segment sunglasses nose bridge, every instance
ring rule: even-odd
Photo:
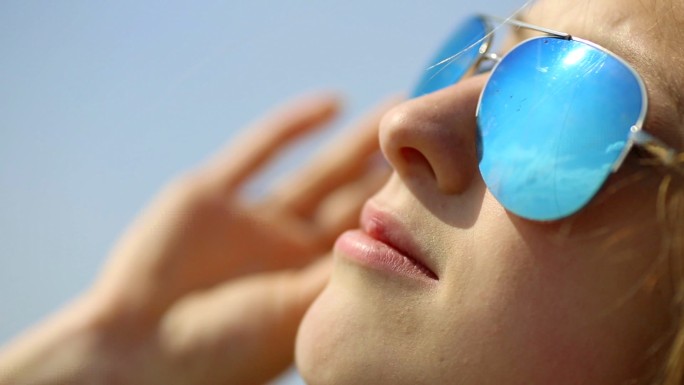
[[[493,63],[495,64],[501,61],[502,57],[502,56],[492,52],[487,52],[482,55],[480,59],[478,64],[489,63]]]
[[[474,73],[479,74],[487,72],[491,70],[497,63],[501,61],[502,56],[492,52],[484,52],[478,59],[474,66]]]

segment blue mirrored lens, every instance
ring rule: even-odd
[[[487,26],[481,17],[473,17],[457,28],[437,54],[429,63],[428,68],[422,75],[418,83],[412,92],[411,97],[416,97],[433,92],[458,82],[477,60],[480,54],[480,49],[486,42],[484,38],[487,33]]]
[[[639,122],[645,101],[640,83],[635,74],[622,62],[608,53],[583,42],[553,38],[537,38],[523,43],[511,51],[495,68],[482,94],[478,112],[480,170],[489,189],[505,208],[522,217],[535,220],[553,220],[567,216],[579,210],[595,195],[611,172],[614,164],[626,148],[631,127]]]

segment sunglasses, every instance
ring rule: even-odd
[[[641,129],[647,112],[647,93],[642,79],[633,68],[622,59],[597,44],[562,33],[515,20],[504,20],[486,16],[474,16],[460,25],[437,54],[413,91],[412,97],[418,97],[452,85],[468,74],[491,70],[490,76],[481,93],[476,113],[479,166],[483,179],[491,193],[508,211],[527,219],[545,221],[561,219],[579,211],[596,195],[611,174],[616,172],[633,146],[642,147],[669,165],[675,161],[676,151]],[[502,57],[490,52],[494,31],[502,24],[538,31],[544,35],[521,42]]]

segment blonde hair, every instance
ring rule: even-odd
[[[658,218],[664,233],[662,252],[667,253],[673,292],[672,306],[673,322],[670,347],[663,363],[660,377],[658,383],[664,385],[684,385],[684,153],[680,153],[674,166],[669,169],[662,182],[659,197]],[[681,24],[684,20],[684,3],[677,1],[656,2],[656,17],[660,26],[655,37],[665,44],[671,53],[681,53],[681,40],[679,36],[681,32]],[[676,110],[674,115],[678,117],[680,124],[684,119],[684,74],[680,70],[664,71],[669,74],[667,90]],[[670,69],[681,68],[684,63],[684,54],[671,55]],[[669,128],[680,143],[684,143],[684,127],[680,125]]]
[[[672,306],[674,320],[673,325],[672,341],[666,357],[663,363],[661,373],[656,382],[665,385],[677,385],[684,384],[684,315],[684,265],[684,171],[682,171],[684,164],[684,155],[679,155],[678,169],[666,175],[661,185],[658,208],[658,217],[664,232],[663,245],[663,252],[667,253],[671,279],[673,284],[674,292]]]

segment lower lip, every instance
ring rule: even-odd
[[[435,282],[435,278],[433,277],[414,261],[389,245],[373,238],[361,230],[351,230],[342,234],[337,240],[335,245],[335,249],[341,252],[342,255],[355,262],[366,267],[395,275],[400,275],[424,281]]]

